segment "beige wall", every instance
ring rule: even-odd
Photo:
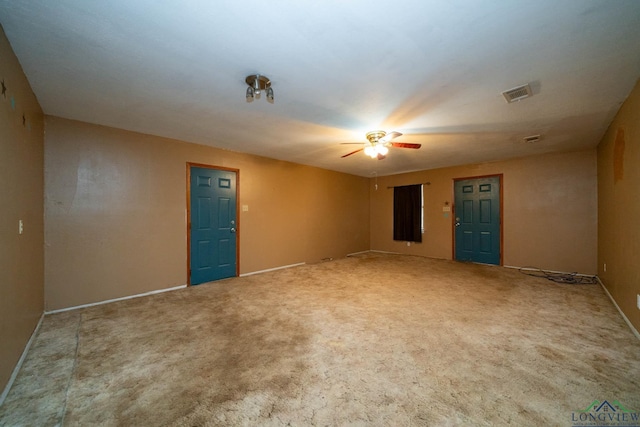
[[[0,81],[4,81],[7,96],[0,95],[0,331],[0,393],[4,388],[43,311],[43,134],[43,124],[42,111],[18,62],[0,26]],[[18,232],[19,219],[23,221],[24,231],[20,236]],[[15,104],[15,110],[11,102],[12,97]]]
[[[639,222],[640,214],[640,82],[635,88],[621,108],[598,147],[598,213],[599,217],[598,234],[598,275],[623,312],[636,329],[640,331],[640,311],[637,307],[636,299],[640,291],[640,227]],[[604,272],[604,263],[608,266]]]
[[[198,145],[53,117],[47,117],[45,148],[45,235],[46,309],[51,310],[141,293],[185,284],[187,279],[186,216],[186,163],[191,162],[239,169],[239,204],[250,208],[239,217],[240,274],[304,262],[317,262],[326,257],[339,257],[369,248],[369,226],[368,179],[345,174]]]
[[[453,179],[498,174],[503,174],[503,264],[509,266],[533,266],[549,270],[596,274],[597,238],[597,201],[596,154],[595,150],[537,156],[505,161],[438,169],[377,178],[378,190],[375,190],[375,178],[370,183],[371,217],[371,249],[411,254],[452,260],[453,237],[451,213],[447,218],[442,209],[446,202],[453,206]],[[396,242],[392,240],[393,191],[386,187],[426,182],[432,183],[424,187],[425,207],[425,231],[423,242],[407,247],[405,242]]]

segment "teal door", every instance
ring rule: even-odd
[[[236,184],[237,174],[233,171],[194,167],[190,167],[190,216],[189,220],[190,228],[190,284],[194,285],[215,280],[236,276],[237,221],[236,214]]]
[[[455,223],[455,259],[461,261],[468,261],[489,264],[501,265],[501,238],[500,187],[501,183],[500,176],[487,177],[459,180],[454,181],[455,207],[454,217]]]

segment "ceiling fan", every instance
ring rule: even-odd
[[[348,144],[363,144],[364,147],[344,155],[340,158],[344,158],[356,153],[362,151],[371,158],[376,158],[379,160],[386,158],[389,147],[419,149],[422,144],[395,142],[389,142],[393,139],[403,134],[399,132],[393,131],[388,133],[381,130],[367,132],[366,137],[369,143],[345,143]]]

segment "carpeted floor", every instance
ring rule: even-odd
[[[368,253],[353,257],[212,283],[167,293],[46,316],[18,378],[0,411],[0,425],[211,426],[353,425],[408,426],[457,425],[572,426],[594,401],[617,402],[619,413],[640,413],[640,344],[599,285],[563,285],[521,274],[517,270],[408,256]]]

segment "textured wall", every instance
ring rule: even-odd
[[[43,184],[43,121],[42,112],[18,61],[13,52],[3,32],[0,27],[0,80],[4,85],[4,95],[0,94],[0,331],[0,393],[4,388],[21,354],[43,311]],[[23,223],[23,234],[18,233],[20,219]]]
[[[623,312],[637,330],[640,330],[640,311],[637,307],[637,296],[640,292],[640,263],[638,259],[640,252],[640,226],[638,222],[640,214],[640,84],[638,83],[614,119],[598,147],[598,213],[599,217],[598,234],[598,275]]]
[[[339,257],[369,248],[369,226],[368,179],[345,174],[198,145],[53,117],[47,117],[45,158],[46,308],[50,310],[126,296],[181,285],[187,282],[186,211],[186,163],[190,162],[239,169],[239,204],[250,208],[239,217],[240,274],[303,262],[317,262],[326,257]]]
[[[551,154],[504,161],[431,170],[378,178],[378,191],[374,189],[375,179],[371,183],[371,249],[449,259],[453,258],[453,214],[446,217],[442,209],[446,201],[453,206],[453,179],[503,173],[503,264],[510,266],[535,266],[543,269],[590,274],[596,274],[597,238],[597,203],[596,150]],[[393,192],[388,186],[412,184],[426,182],[432,183],[424,187],[425,207],[425,232],[422,243],[407,247],[405,243],[392,241],[392,208]]]

